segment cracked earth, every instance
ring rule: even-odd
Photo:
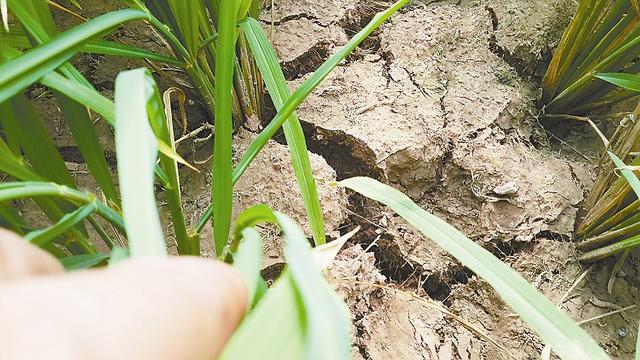
[[[443,218],[509,264],[554,301],[558,301],[584,270],[576,260],[572,236],[578,209],[593,181],[594,165],[583,156],[598,149],[588,144],[558,145],[563,135],[549,133],[538,124],[539,80],[574,9],[572,0],[462,0],[413,3],[386,23],[341,64],[299,109],[324,210],[328,233],[335,237],[359,225],[363,228],[339,256],[331,270],[332,283],[352,309],[354,354],[360,359],[475,359],[540,358],[545,344],[507,308],[489,286],[386,209],[329,185],[336,180],[358,175],[372,176],[405,192],[422,207]],[[277,0],[266,6],[260,19],[271,38],[292,91],[388,3],[368,0]],[[270,143],[236,187],[235,212],[261,201],[305,224],[304,208],[299,196],[284,139],[280,136]],[[598,264],[562,306],[578,322],[609,311],[602,302],[622,307],[637,303],[640,268],[635,260],[625,266],[610,295],[607,291],[611,263]],[[583,325],[615,359],[632,359],[638,314],[624,313]],[[85,56],[77,64],[108,95],[117,71],[145,64],[129,60]],[[186,211],[196,220],[209,202],[210,178],[184,171]],[[283,266],[281,239],[273,229],[265,228],[267,236],[265,274],[276,274]],[[127,42],[161,52],[166,51],[142,23],[120,30]],[[207,170],[212,140],[204,138],[184,144],[179,149],[189,160]],[[65,159],[73,166],[76,151],[61,121],[55,121],[51,130],[58,146],[67,149]],[[428,306],[406,292],[417,294],[463,319],[505,348],[501,349],[439,309]],[[235,135],[236,152],[240,156],[259,128],[242,127]],[[189,124],[194,128],[208,120],[195,99],[189,108]],[[85,12],[104,10],[105,2],[96,0],[82,4]],[[396,290],[350,284],[346,279],[387,286]],[[40,108],[58,117],[45,95]],[[101,132],[106,148],[113,150],[106,126]],[[176,84],[160,79],[165,88]],[[186,82],[179,74],[174,81]]]

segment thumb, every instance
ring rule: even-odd
[[[37,358],[60,359],[211,359],[217,356],[239,323],[246,309],[247,295],[242,279],[231,266],[212,261],[196,258],[149,258],[129,261],[115,267],[69,275],[54,276],[12,282],[0,288],[0,359],[30,359]]]

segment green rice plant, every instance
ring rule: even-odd
[[[154,191],[157,183],[165,194],[179,252],[183,254],[200,254],[199,232],[213,213],[216,251],[218,256],[238,267],[248,284],[252,310],[231,340],[222,357],[230,359],[258,357],[268,359],[328,358],[350,359],[351,346],[348,312],[326,283],[312,255],[306,236],[288,217],[261,206],[248,209],[238,217],[233,237],[229,237],[232,187],[277,130],[282,126],[292,141],[291,150],[305,155],[293,161],[297,176],[314,190],[304,195],[305,205],[318,201],[312,174],[302,167],[309,165],[301,127],[294,113],[295,109],[344,58],[377,27],[408,1],[402,0],[378,15],[340,51],[325,64],[291,96],[282,90],[284,78],[266,82],[279,104],[280,111],[250,147],[233,172],[231,166],[231,140],[233,105],[233,83],[238,21],[248,22],[231,0],[221,3],[219,9],[221,18],[228,19],[218,24],[215,59],[215,148],[213,196],[216,204],[202,218],[195,229],[188,229],[182,208],[177,164],[186,162],[176,153],[170,119],[166,116],[160,95],[150,72],[142,68],[122,73],[116,81],[115,104],[95,91],[76,69],[67,63],[77,52],[86,51],[102,36],[123,22],[144,19],[153,23],[148,11],[127,9],[103,15],[60,34],[45,31],[40,18],[22,23],[34,43],[24,53],[0,38],[0,105],[2,109],[0,147],[0,170],[13,181],[0,184],[0,221],[61,258],[68,270],[94,266],[107,261],[114,263],[128,256],[167,256],[166,242],[160,225]],[[114,181],[102,180],[107,186],[114,186],[111,198],[78,190],[33,106],[22,92],[37,81],[69,98],[68,104],[77,108],[75,121],[91,124],[87,108],[101,115],[115,128],[119,192],[115,191]],[[260,274],[262,245],[259,235],[253,228],[259,222],[277,223],[285,234],[288,268],[268,292]],[[50,212],[53,226],[43,229],[31,229],[10,204],[15,199],[31,199],[38,201],[45,213]],[[98,252],[84,227],[84,220],[88,220],[112,252],[108,254]],[[10,7],[26,16],[40,13],[50,19],[47,6],[26,9],[27,5],[9,1]],[[260,70],[273,72],[279,64],[267,42],[258,50],[270,55]],[[111,177],[103,152],[92,175],[97,179],[100,170]],[[91,126],[86,140],[92,151],[102,151]],[[314,232],[317,245],[324,242],[324,228]],[[254,38],[266,39],[261,28],[252,28]],[[127,250],[122,249],[121,237],[127,237]],[[143,54],[143,50],[127,48],[127,52]]]
[[[216,52],[218,34],[215,28],[218,18],[227,19],[219,16],[219,7],[216,1],[177,1],[173,0],[151,1],[125,0],[125,3],[131,7],[131,11],[118,11],[103,15],[90,21],[94,26],[79,26],[82,30],[109,31],[95,26],[96,20],[104,22],[113,21],[114,26],[137,19],[148,21],[163,36],[174,52],[176,58],[164,56],[121,44],[96,38],[75,47],[68,39],[59,41],[69,47],[67,55],[72,56],[79,51],[110,55],[143,58],[150,61],[164,62],[188,74],[198,95],[212,116],[217,112],[215,105],[215,59],[222,54]],[[233,45],[237,51],[229,53],[233,68],[231,97],[233,122],[217,117],[216,132],[221,135],[216,137],[220,148],[227,151],[227,155],[218,157],[218,167],[228,163],[229,155],[230,128],[252,116],[262,119],[262,100],[264,96],[264,86],[253,57],[248,49],[242,32],[237,35],[237,46]],[[308,214],[310,226],[316,243],[325,243],[324,223],[301,126],[284,126],[284,132],[292,143],[290,147],[293,164]],[[33,45],[29,37],[35,37],[41,44],[57,31],[44,0],[25,2],[17,0],[7,0],[9,8],[22,26],[3,35],[3,42],[8,47],[28,49]],[[250,2],[244,1],[241,6],[244,10],[233,17],[234,22],[245,19],[248,15],[257,16],[259,9],[257,1]],[[33,72],[28,73],[33,77],[49,72],[52,68],[42,65],[40,74]],[[225,238],[223,229],[229,227],[223,225],[216,227],[222,231],[216,238]],[[17,88],[20,88],[19,79],[15,79]],[[286,123],[298,122],[297,117]],[[184,240],[186,233],[178,234]],[[218,151],[219,155],[224,155],[224,151]],[[84,99],[91,102],[96,98]],[[110,120],[114,117],[103,115]],[[229,203],[227,199],[220,204]],[[220,184],[220,179],[216,179],[216,183]],[[35,79],[24,79],[31,82]],[[202,224],[197,232],[202,230]],[[0,97],[0,101],[7,99]]]
[[[221,359],[245,359],[250,358],[279,359],[319,358],[350,359],[351,344],[348,312],[327,284],[313,258],[309,244],[303,231],[287,216],[273,211],[264,205],[246,209],[239,217],[234,230],[236,245],[228,248],[224,257],[236,265],[247,282],[250,304],[254,304],[253,311],[249,313],[227,346]],[[154,193],[154,170],[158,153],[157,131],[147,103],[154,98],[157,92],[149,73],[144,68],[121,73],[116,82],[116,142],[119,180],[125,229],[129,240],[129,249],[131,256],[166,256],[167,250],[162,229],[160,225]],[[287,245],[285,251],[289,265],[277,282],[265,293],[265,285],[260,275],[262,248],[262,241],[254,226],[262,222],[273,222],[281,228]]]
[[[640,123],[636,121],[640,115],[640,105],[629,117],[622,121],[619,127],[612,137],[606,153],[599,165],[600,171],[593,188],[585,204],[587,211],[578,226],[576,232],[578,237],[581,241],[578,247],[586,252],[579,258],[583,261],[594,261],[620,253],[626,253],[640,244],[637,239],[640,234],[640,202],[636,190],[640,185],[634,173],[640,164],[638,139],[640,139]],[[640,88],[640,76],[632,74],[610,73],[603,73],[594,75],[598,78],[628,91],[637,92]],[[627,257],[623,255],[621,262]],[[623,175],[618,177],[618,172]]]
[[[44,124],[22,91],[37,82],[53,90],[74,138],[100,190],[106,205],[119,212],[121,208],[111,173],[91,122],[88,109],[100,115],[111,125],[115,124],[117,112],[113,102],[98,93],[86,79],[68,61],[80,52],[94,52],[119,56],[131,56],[166,62],[180,67],[189,74],[196,88],[211,90],[200,95],[220,105],[211,107],[215,123],[212,204],[196,224],[186,224],[181,205],[180,184],[176,163],[188,165],[177,153],[174,145],[171,119],[165,116],[158,91],[151,92],[146,102],[160,153],[160,162],[155,168],[156,179],[165,193],[179,254],[200,254],[200,232],[213,216],[216,253],[223,258],[230,231],[232,187],[277,130],[282,127],[289,144],[295,173],[298,180],[315,242],[322,245],[325,241],[322,214],[302,128],[294,113],[295,109],[333,68],[339,63],[378,26],[408,1],[402,0],[379,15],[323,66],[291,96],[285,89],[285,82],[274,52],[257,22],[248,15],[257,11],[255,3],[226,1],[221,3],[204,1],[194,2],[170,1],[126,1],[133,8],[108,13],[89,20],[62,33],[58,32],[45,0],[26,1],[8,0],[7,5],[21,26],[0,34],[0,106],[6,115],[0,124],[3,136],[0,150],[8,154],[2,172],[21,181],[50,181],[73,188],[75,184],[62,159],[45,130]],[[235,169],[231,167],[231,144],[238,78],[249,73],[255,90],[263,86],[261,72],[267,74],[266,86],[281,110],[256,139]],[[101,39],[123,23],[142,19],[156,28],[172,46],[177,57],[172,58]],[[85,221],[77,221],[65,232],[57,235],[49,250],[61,256],[72,248],[71,255],[98,252],[88,239]],[[77,211],[77,205],[60,199],[37,199],[38,205],[54,223],[65,220],[65,214]],[[0,223],[24,234],[31,230],[9,202],[0,204]],[[87,219],[109,248],[122,244],[119,240],[123,234],[110,233],[91,215]],[[250,49],[245,33],[250,31],[253,40],[259,39],[263,42],[259,47],[254,40]],[[56,247],[64,242],[62,251]],[[197,63],[206,58],[208,63]],[[249,83],[246,77],[241,83]]]
[[[584,114],[635,96],[631,91],[618,89],[610,84],[594,76],[596,73],[611,72],[633,74],[640,72],[640,63],[636,60],[640,49],[639,7],[637,0],[580,0],[576,13],[564,34],[559,44],[543,80],[543,100],[547,114],[576,115]]]

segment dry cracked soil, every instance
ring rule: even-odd
[[[422,207],[448,221],[519,272],[588,331],[616,359],[633,359],[639,312],[631,310],[597,319],[593,318],[639,302],[640,256],[634,253],[616,276],[611,293],[607,290],[613,259],[586,267],[577,262],[572,233],[580,207],[593,182],[599,143],[587,128],[578,125],[557,131],[543,128],[538,121],[539,82],[552,53],[576,6],[573,0],[462,0],[414,2],[387,22],[347,58],[299,108],[329,234],[334,238],[360,225],[363,229],[349,242],[330,269],[330,280],[351,309],[354,354],[357,359],[526,359],[553,358],[540,339],[502,301],[488,285],[387,209],[331,185],[333,181],[357,175],[372,176],[403,191]],[[267,4],[260,19],[274,44],[291,89],[295,88],[388,3],[369,0],[276,0]],[[271,141],[236,187],[235,213],[254,203],[265,203],[307,226],[284,138],[280,135]],[[52,119],[50,128],[55,141],[82,184],[91,189],[85,168],[49,94],[36,87],[31,95]],[[135,60],[84,55],[75,63],[108,96],[117,72],[144,64]],[[194,222],[209,202],[210,177],[183,170],[185,209]],[[179,146],[183,155],[203,169],[210,167],[211,139],[205,132]],[[117,36],[129,43],[166,53],[163,43],[142,23],[119,30]],[[282,243],[275,229],[267,228],[265,276],[272,277],[283,267]],[[240,156],[262,125],[254,124],[240,128],[235,135],[235,151]],[[197,101],[189,101],[189,130],[197,128],[208,119]],[[84,1],[82,13],[89,16],[114,8],[113,1]],[[99,122],[100,132],[113,164],[113,146],[109,129]],[[58,21],[65,27],[73,22],[62,15]],[[183,85],[187,80],[178,73],[173,80]],[[159,79],[164,88],[175,84]],[[210,237],[211,229],[207,227],[204,238]],[[586,271],[585,280],[575,282]]]

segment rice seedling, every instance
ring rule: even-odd
[[[578,237],[581,241],[578,247],[586,252],[581,257],[582,261],[594,261],[620,253],[628,254],[630,250],[638,245],[637,237],[640,233],[639,217],[638,212],[640,202],[637,195],[638,181],[635,172],[640,161],[638,157],[638,140],[640,129],[640,125],[637,121],[640,110],[638,106],[631,114],[623,120],[609,142],[607,152],[599,164],[600,171],[593,188],[585,204],[587,211],[577,228],[576,232]],[[600,79],[622,88],[628,91],[637,92],[640,81],[640,77],[632,74],[614,73],[603,73],[594,75]],[[623,255],[619,261],[623,261],[627,257]],[[617,170],[622,176],[618,176]]]
[[[115,20],[114,24],[140,19],[147,21],[168,41],[176,58],[163,56],[140,49],[109,41],[94,39],[73,50],[70,55],[80,51],[111,55],[143,58],[149,61],[161,62],[174,66],[188,74],[199,97],[212,115],[216,112],[214,84],[216,80],[214,68],[216,54],[215,49],[217,37],[216,28],[219,8],[213,2],[193,1],[189,2],[177,1],[125,1],[133,10],[123,10],[100,16],[99,20]],[[220,148],[230,151],[230,132],[224,129],[228,123],[230,128],[250,117],[262,118],[262,99],[264,95],[264,86],[254,60],[249,51],[243,33],[239,33],[236,51],[231,54],[233,71],[231,96],[233,121],[216,124],[218,134],[227,133],[226,140],[221,142],[223,136],[216,136]],[[291,143],[289,147],[315,241],[321,245],[325,240],[322,212],[309,163],[304,135],[298,121],[296,117],[285,124],[284,131]],[[12,47],[12,52],[16,49],[28,49],[33,45],[28,37],[33,37],[41,44],[57,32],[45,1],[26,2],[8,0],[8,6],[23,28],[14,28],[7,34],[2,35],[7,48]],[[208,211],[196,230],[190,235],[180,226],[176,228],[176,235],[179,239],[179,249],[181,253],[198,253],[197,249],[190,250],[185,246],[187,237],[199,233],[212,215],[212,211]],[[240,20],[259,11],[256,1],[242,4],[246,11],[237,15],[234,21]],[[101,106],[94,110],[108,119],[113,119],[113,112],[103,102],[92,106]],[[84,95],[82,91],[75,91],[74,96],[83,96],[85,102],[94,102],[100,97]],[[218,156],[219,165],[229,163],[231,157],[228,152],[224,157]],[[41,74],[31,73],[33,77],[46,73],[51,69],[43,67]],[[66,46],[71,46],[70,42],[63,40]],[[174,223],[183,223],[178,219],[174,218]],[[132,17],[127,19],[121,17],[125,14]],[[225,238],[221,232],[216,238]],[[83,84],[90,87],[86,79]],[[229,228],[220,225],[218,229]],[[72,86],[66,91],[74,91]],[[229,201],[220,201],[223,205]]]
[[[576,14],[563,35],[543,80],[543,99],[546,114],[578,115],[584,114],[635,96],[634,92],[620,89],[594,76],[597,73],[612,72],[630,74],[634,74],[640,71],[640,65],[637,60],[637,55],[640,50],[640,33],[638,3],[634,0],[606,1],[580,0]]]
[[[8,118],[3,125],[7,151],[11,151],[16,162],[23,161],[25,167],[36,167],[35,172],[45,179],[72,187],[74,183],[55,147],[46,133],[43,123],[21,92],[30,85],[38,81],[56,92],[67,122],[82,154],[107,203],[119,210],[119,202],[108,166],[85,107],[97,113],[113,126],[116,115],[114,104],[97,92],[78,70],[66,62],[79,52],[96,52],[112,55],[141,57],[178,66],[189,75],[206,103],[213,105],[217,95],[221,106],[209,108],[215,114],[214,175],[212,198],[217,200],[191,228],[185,222],[180,203],[179,181],[175,167],[168,164],[172,160],[187,164],[175,151],[169,122],[163,121],[157,94],[154,102],[161,163],[156,169],[156,176],[166,194],[179,254],[200,254],[199,234],[211,217],[218,224],[214,226],[216,250],[221,257],[230,226],[232,184],[236,182],[261,149],[281,126],[289,143],[295,173],[298,180],[315,242],[322,245],[325,241],[323,218],[302,129],[294,113],[295,108],[331,70],[369,34],[403,5],[404,1],[377,17],[311,78],[291,97],[283,91],[285,82],[272,48],[254,45],[250,50],[244,33],[252,29],[244,25],[238,35],[234,29],[238,22],[251,23],[251,14],[257,12],[256,3],[243,2],[242,13],[228,6],[213,6],[213,2],[191,2],[167,1],[157,2],[127,1],[132,8],[108,13],[87,21],[63,33],[58,33],[46,1],[25,2],[8,0],[8,7],[21,26],[1,35],[0,55],[4,61],[0,68],[0,101]],[[255,64],[255,57],[262,59],[261,70],[269,74],[268,88],[284,112],[279,113],[258,137],[233,172],[231,168],[231,135],[237,100],[235,87],[240,83],[252,84],[254,98],[263,86],[260,72]],[[174,59],[143,50],[100,39],[122,23],[135,20],[147,21],[168,40],[176,55]],[[54,223],[75,207],[69,204],[51,204],[47,201],[38,201],[41,207]],[[8,203],[2,206],[2,222],[18,231],[23,223]],[[88,248],[87,233],[82,222],[70,230]],[[20,137],[28,127],[39,140],[35,144]],[[28,109],[30,124],[14,121]],[[101,236],[109,238],[90,215],[89,219]],[[253,39],[259,36],[266,41],[264,34],[253,26]],[[232,22],[220,15],[223,10],[234,14]],[[222,46],[224,51],[217,51],[215,46]],[[114,239],[104,240],[111,246]],[[246,76],[240,82],[237,76]],[[208,62],[197,63],[205,58]]]

